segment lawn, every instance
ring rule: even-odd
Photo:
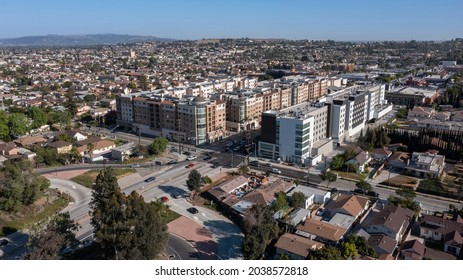
[[[360,181],[365,179],[367,175],[366,174],[358,173],[349,172],[339,171],[333,170],[334,173],[338,174],[339,177],[353,180]]]
[[[37,204],[45,204],[39,211],[37,205],[27,206],[22,207],[18,212],[13,214],[0,213],[0,236],[4,236],[13,233],[13,232],[27,228],[42,221],[60,211],[68,205],[69,201],[69,196],[61,194],[56,190],[49,189],[49,197],[53,197],[53,202],[46,204],[47,197],[42,198],[40,202],[40,199]]]
[[[97,177],[100,171],[101,170],[91,170],[86,172],[71,179],[73,181],[86,187],[91,188]],[[114,172],[117,178],[119,179],[128,175],[135,172],[135,170],[131,168],[127,168],[125,169],[113,169]]]
[[[388,185],[396,187],[403,187],[401,186],[416,188],[418,183],[418,179],[416,178],[401,175],[399,176],[398,176],[391,178],[388,180],[381,182],[381,184]]]

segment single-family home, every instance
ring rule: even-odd
[[[424,244],[415,238],[414,240],[409,240],[404,242],[400,248],[400,256],[405,260],[422,260],[425,254],[426,248]]]
[[[386,235],[382,234],[372,234],[367,241],[370,247],[375,250],[375,252],[379,255],[377,256],[383,255],[387,255],[391,256],[394,252],[395,249],[397,245],[397,241],[394,239]]]
[[[445,164],[445,155],[439,155],[435,153],[425,152],[414,152],[411,157],[407,164],[406,169],[408,172],[417,177],[432,178],[439,178],[442,174],[444,170]]]
[[[377,234],[384,234],[397,241],[401,241],[401,240],[411,221],[415,213],[411,210],[400,206],[391,205],[387,205],[382,211],[376,212],[372,218],[371,222],[367,225],[366,230],[370,235]]]
[[[453,219],[451,220],[444,217],[439,217],[428,215],[423,215],[421,219],[420,228],[420,236],[424,238],[429,239],[436,241],[442,242],[444,246],[444,251],[452,254],[457,256],[460,255],[460,252],[463,245],[463,218],[458,215]]]
[[[347,231],[346,229],[324,221],[309,218],[304,221],[304,223],[296,227],[296,234],[302,236],[309,238],[309,239],[318,241],[327,244],[335,245],[342,241]]]
[[[354,164],[358,166],[358,172],[364,172],[366,166],[372,159],[368,151],[362,151],[359,153],[353,158],[345,162],[348,164]]]
[[[115,147],[111,149],[111,158],[114,160],[118,160],[123,161],[127,160],[130,156],[134,154],[136,146],[138,146],[136,144],[132,142],[128,142],[128,143]]]
[[[67,135],[76,141],[80,141],[85,140],[89,137],[88,136],[86,133],[84,133],[78,129],[74,129],[72,130],[68,130],[64,132]]]
[[[22,137],[15,140],[13,141],[20,147],[29,147],[37,145],[43,145],[48,142],[46,141],[48,140],[43,137],[37,136],[25,136],[27,137]]]
[[[402,170],[406,168],[408,162],[409,156],[407,153],[401,152],[395,152],[389,157],[388,162],[388,164],[390,167]]]
[[[331,192],[326,190],[318,189],[310,187],[302,186],[295,186],[288,191],[287,195],[289,199],[291,198],[294,193],[299,192],[303,193],[306,197],[305,202],[305,209],[308,209],[311,205],[316,204],[320,204],[320,205],[324,204],[329,201],[329,200],[331,196]]]
[[[393,153],[389,150],[384,148],[379,148],[372,150],[370,153],[372,157],[373,158],[379,161],[383,162],[387,160],[392,154]]]
[[[325,208],[330,217],[334,217],[338,213],[339,213],[351,216],[357,219],[368,209],[369,203],[368,199],[364,197],[354,195],[350,195],[339,193],[334,197],[332,201],[327,204]]]
[[[72,147],[72,143],[67,142],[63,141],[56,141],[49,144],[48,145],[49,148],[56,150],[58,154],[61,154],[68,153],[71,151]]]
[[[288,256],[292,260],[305,260],[311,251],[320,249],[324,246],[322,243],[297,235],[289,233],[286,233],[280,237],[275,245],[276,252],[278,256],[283,254]]]

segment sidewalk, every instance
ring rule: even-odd
[[[217,245],[216,240],[213,239],[211,233],[197,223],[188,218],[182,216],[177,219],[173,221],[168,224],[168,228],[169,232],[177,235],[189,242],[199,251],[200,255],[200,259],[209,260],[217,260]]]

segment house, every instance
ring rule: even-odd
[[[397,245],[397,241],[394,239],[386,235],[382,234],[372,234],[367,241],[370,247],[372,247],[378,255],[379,256],[383,255],[387,255],[392,256]]]
[[[68,130],[64,132],[67,135],[76,141],[80,141],[85,140],[88,138],[88,135],[82,132],[78,129],[74,129],[72,130]]]
[[[354,195],[349,195],[338,193],[337,197],[332,201],[328,204],[327,204],[325,208],[330,217],[334,217],[338,213],[345,214],[353,217],[356,219],[362,215],[368,208],[368,199],[366,198]]]
[[[16,144],[15,142],[9,142],[3,143],[5,142],[1,143],[0,144],[0,155],[4,156],[13,155],[17,155],[19,149]]]
[[[288,256],[292,260],[305,260],[311,251],[320,249],[324,246],[322,243],[297,235],[289,233],[286,233],[280,237],[275,245],[277,255],[281,255],[283,254]]]
[[[444,251],[452,254],[457,256],[460,255],[460,252],[463,245],[463,218],[458,215],[453,219],[451,220],[444,217],[439,217],[428,215],[424,215],[421,219],[420,226],[420,236],[424,238],[429,239],[436,241],[442,242],[444,246]]]
[[[395,152],[389,157],[388,162],[388,164],[390,167],[402,170],[406,168],[408,162],[409,156],[407,153],[401,152]]]
[[[372,219],[372,221],[367,225],[366,230],[370,235],[377,234],[382,234],[388,236],[393,239],[400,242],[411,221],[415,213],[411,210],[400,206],[391,205],[387,205],[382,211],[376,212]]]
[[[19,138],[13,141],[19,146],[22,147],[28,147],[36,145],[41,145],[41,146],[47,143],[47,139],[37,136],[28,136],[20,138]]]
[[[425,254],[425,249],[426,251],[425,245],[418,240],[414,239],[416,240],[409,240],[404,242],[400,248],[400,256],[405,260],[422,260]]]
[[[275,199],[277,193],[282,192],[286,193],[294,184],[293,182],[284,180],[280,178],[263,185],[257,188],[243,196],[242,199],[243,200],[256,204],[270,205],[274,203]]]
[[[435,178],[435,179],[439,178],[442,174],[444,170],[445,164],[445,156],[433,153],[427,152],[414,152],[411,157],[407,164],[406,169],[408,172],[417,177],[431,178]]]
[[[310,217],[311,211],[304,209],[299,208],[299,209],[296,210],[292,212],[287,216],[285,220],[285,224],[289,225],[290,228],[294,228],[295,227]]]
[[[295,187],[289,190],[287,194],[288,198],[292,198],[290,197],[296,192],[300,192],[304,194],[306,198],[305,203],[305,209],[308,209],[311,205],[316,204],[320,204],[320,205],[324,204],[329,201],[332,192],[303,186],[295,186]]]
[[[346,229],[329,223],[324,221],[321,221],[309,218],[310,219],[306,219],[304,223],[296,227],[296,234],[302,236],[309,238],[309,239],[318,241],[327,244],[335,245],[339,243],[344,237],[347,231]]]
[[[383,162],[387,160],[392,154],[393,153],[389,150],[384,148],[379,148],[372,150],[370,153],[372,157],[373,158],[379,161]]]
[[[72,143],[67,142],[63,141],[56,141],[49,144],[48,145],[49,148],[56,150],[58,154],[61,154],[68,153],[71,151],[72,147]]]
[[[348,164],[353,164],[358,166],[358,172],[363,172],[365,171],[365,167],[372,159],[368,151],[362,151],[359,153],[353,158],[345,162]]]
[[[114,160],[118,160],[123,161],[127,160],[130,156],[134,154],[136,146],[136,144],[132,142],[131,142],[112,148],[111,151],[111,158]]]
[[[103,154],[111,153],[111,149],[115,148],[115,142],[107,140],[96,137],[89,137],[89,138],[75,143],[80,154],[85,157],[89,160],[93,162],[94,161],[99,161],[103,160]]]
[[[436,112],[433,108],[427,107],[423,107],[417,106],[408,112],[407,118],[408,120],[419,119],[429,119],[433,118]]]

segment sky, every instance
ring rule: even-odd
[[[192,40],[206,38],[273,38],[350,41],[405,40],[446,40],[463,37],[463,1],[459,0],[282,0],[102,0],[5,0],[0,6],[0,38],[54,34],[61,35],[112,33],[116,34],[147,35],[165,38]]]

